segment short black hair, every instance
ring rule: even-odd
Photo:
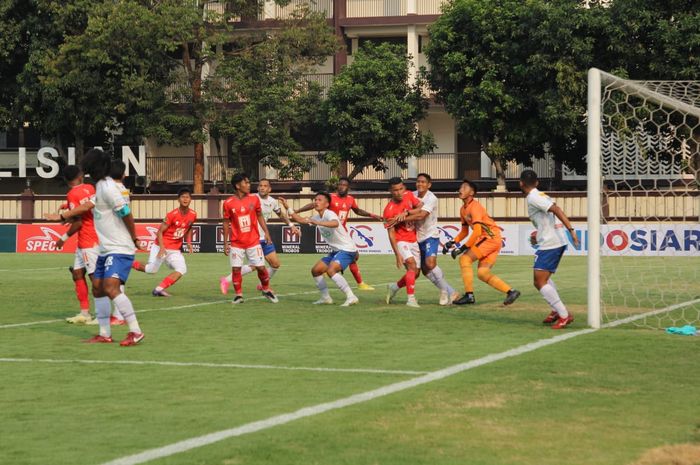
[[[246,179],[250,179],[249,178],[246,173],[237,173],[233,175],[231,179],[231,183],[234,187],[239,183]]]
[[[118,159],[113,159],[111,163],[109,175],[111,178],[119,180],[123,178],[126,169],[126,165],[123,161]]]
[[[184,194],[190,194],[191,196],[192,192],[191,189],[188,187],[183,187],[178,190],[177,195],[178,198],[182,196]]]
[[[399,177],[393,177],[389,179],[389,185],[392,186],[403,183],[403,180]]]
[[[472,181],[468,179],[463,179],[462,183],[468,184],[475,194],[478,192],[478,189],[475,183]]]
[[[416,179],[420,177],[424,177],[429,182],[433,181],[432,180],[430,175],[426,173],[419,173],[418,175],[417,173]]]
[[[534,187],[538,181],[538,177],[536,171],[529,169],[527,169],[521,172],[520,178],[520,182],[521,180],[525,186],[530,187]]]
[[[350,183],[350,179],[348,177],[344,176],[343,177],[339,177],[338,179],[338,183],[342,182],[340,181],[344,181],[348,182],[349,185]]]
[[[331,197],[329,193],[324,191],[322,192],[318,192],[314,195],[317,196],[321,195],[328,201],[329,205],[331,202]]]
[[[76,165],[67,165],[62,169],[62,174],[66,182],[72,181],[79,177],[82,173],[80,167]]]
[[[105,178],[110,173],[111,163],[111,157],[103,151],[99,149],[93,148],[88,151],[83,158],[81,165],[83,172],[87,174],[96,182]]]

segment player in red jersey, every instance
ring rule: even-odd
[[[347,177],[340,177],[338,183],[335,193],[331,193],[331,202],[328,208],[336,214],[339,218],[343,227],[347,228],[348,217],[351,210],[359,216],[370,217],[377,220],[383,220],[380,216],[359,208],[354,197],[349,194],[350,182]],[[363,281],[361,273],[357,264],[359,257],[359,253],[357,253],[354,262],[348,266],[354,278],[358,284],[358,289],[362,290],[371,291],[375,289]],[[313,202],[300,208],[296,213],[300,213],[314,209]],[[294,211],[290,210],[290,216]],[[280,197],[280,201],[285,200]]]
[[[255,267],[261,284],[262,294],[270,301],[274,303],[279,302],[277,298],[269,287],[269,274],[265,266],[263,251],[260,242],[260,234],[258,230],[258,224],[262,228],[265,242],[272,243],[271,238],[263,215],[259,197],[250,195],[250,181],[246,175],[239,173],[233,176],[231,182],[237,192],[223,203],[223,216],[224,254],[229,256],[232,273],[232,279],[236,295],[231,303],[236,304],[243,303],[242,288],[242,276],[241,269],[243,265],[244,257],[247,257],[249,265]]]
[[[408,298],[406,305],[412,307],[419,307],[414,295],[415,282],[420,272],[420,253],[414,221],[405,221],[397,222],[396,217],[401,216],[413,209],[421,207],[423,203],[410,191],[406,190],[404,183],[399,177],[389,179],[391,199],[385,208],[383,214],[392,247],[396,257],[396,266],[400,269],[405,266],[406,273],[397,283],[393,283],[387,286],[386,304],[390,304],[400,288],[406,287]]]
[[[192,226],[197,218],[196,212],[188,207],[192,201],[190,188],[182,188],[177,192],[179,207],[171,211],[167,214],[160,227],[157,234],[158,245],[151,247],[149,259],[145,265],[135,260],[132,265],[134,269],[148,273],[156,273],[164,262],[173,271],[161,281],[159,285],[152,291],[152,295],[158,297],[170,297],[169,293],[165,290],[179,280],[187,271],[186,263],[182,252],[183,240],[186,240],[189,247],[189,254],[193,253],[191,240],[192,232]]]
[[[89,295],[87,277],[92,281],[99,252],[99,240],[95,230],[93,212],[89,210],[71,223],[68,230],[56,243],[57,249],[62,249],[69,237],[78,233],[78,246],[76,250],[74,264],[70,269],[74,283],[76,295],[80,306],[80,313],[75,316],[66,319],[67,323],[78,324],[86,324],[90,325],[97,324],[97,320],[91,317],[90,311]],[[95,188],[90,184],[83,184],[83,173],[77,165],[69,165],[63,168],[63,175],[70,189],[67,195],[67,202],[61,205],[62,209],[67,209],[71,210],[90,201],[95,194]],[[111,318],[111,324],[117,325],[124,324],[123,316],[116,310]]]

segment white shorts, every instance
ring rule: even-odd
[[[419,246],[417,242],[410,242],[399,241],[397,244],[398,251],[401,256],[404,263],[410,258],[414,258],[417,266],[420,266],[421,262]]]
[[[94,274],[98,256],[99,258],[99,246],[93,246],[95,247],[85,249],[77,248],[75,252],[75,256],[73,268],[77,270],[80,269],[85,269],[88,275]]]
[[[170,269],[183,275],[187,273],[187,266],[183,255],[180,250],[174,250],[166,249],[166,255],[162,258],[158,258],[158,254],[160,250],[159,246],[153,245],[150,251],[149,260],[145,270],[150,273],[156,273],[164,262]]]
[[[245,249],[234,247],[230,247],[229,254],[230,263],[231,267],[239,268],[243,266],[244,262],[244,257],[247,257],[249,265],[255,267],[264,266],[264,256],[262,248],[259,244],[252,247]]]

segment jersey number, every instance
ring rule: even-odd
[[[238,223],[241,233],[246,233],[250,231],[251,229],[251,220],[249,215],[244,215],[246,216],[238,216]]]
[[[178,239],[182,238],[187,228],[183,228],[185,227],[181,228],[178,228],[174,231],[173,236],[174,239]]]

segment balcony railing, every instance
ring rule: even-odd
[[[361,17],[405,16],[407,13],[407,0],[347,0],[346,7],[347,18]]]
[[[264,4],[257,14],[257,20],[262,21],[272,19],[284,20],[293,18],[296,9],[307,5],[310,11],[318,13],[325,13],[325,17],[329,19],[333,17],[333,0],[291,0],[289,4],[285,6],[281,6],[269,1]],[[215,13],[219,18],[228,12],[224,1],[207,3],[207,12]],[[241,17],[232,17],[229,21],[241,21]]]
[[[434,15],[441,14],[441,9],[442,5],[447,3],[447,0],[416,0],[416,13],[419,15]]]

